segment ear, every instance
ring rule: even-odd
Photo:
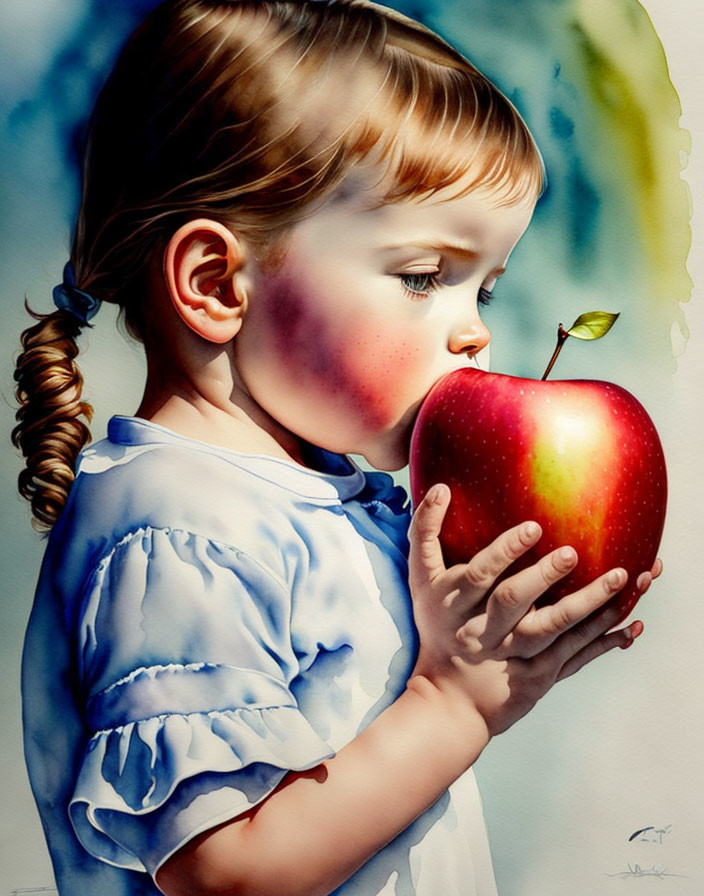
[[[176,311],[189,328],[208,341],[220,344],[230,341],[240,329],[247,301],[242,272],[245,256],[243,243],[224,225],[209,219],[196,219],[185,224],[174,233],[166,248],[163,261],[165,280],[170,297]]]

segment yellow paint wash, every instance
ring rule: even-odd
[[[617,167],[624,181],[623,185],[634,207],[644,243],[644,263],[649,266],[655,292],[676,296],[681,301],[688,298],[692,283],[685,267],[691,241],[688,210],[691,206],[688,189],[681,176],[691,145],[690,133],[679,127],[681,104],[670,79],[664,50],[645,9],[635,0],[575,0],[575,28],[580,37],[581,51],[587,83],[594,103],[600,109],[608,131],[608,151],[605,155],[605,164]],[[621,158],[617,161],[613,155],[620,151]]]

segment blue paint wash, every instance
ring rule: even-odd
[[[637,0],[616,0],[614,7],[621,15],[619,37],[589,33],[576,0],[526,0],[522,3],[453,0],[427,7],[427,21],[454,43],[503,89],[526,119],[547,161],[549,187],[542,199],[538,225],[530,228],[494,294],[501,304],[490,317],[493,329],[492,364],[494,370],[540,376],[534,371],[536,351],[547,358],[557,322],[583,312],[602,296],[617,297],[614,309],[629,315],[633,326],[619,328],[613,338],[591,348],[589,358],[573,351],[563,375],[620,378],[627,387],[636,389],[655,366],[663,372],[671,370],[670,328],[673,321],[684,322],[679,303],[688,299],[691,284],[683,270],[687,244],[688,210],[686,191],[676,178],[680,163],[678,146],[670,145],[660,156],[643,154],[638,171],[671,181],[669,207],[651,215],[650,227],[661,227],[663,243],[675,251],[662,253],[661,263],[673,273],[664,290],[653,275],[653,256],[643,239],[643,190],[638,188],[631,153],[636,138],[594,104],[599,79],[589,67],[589,54],[597,47],[626,86],[639,80],[612,47],[621,39],[632,57],[641,59],[645,77],[663,77],[657,97],[661,102],[668,88],[667,73],[657,55],[662,50],[647,15]],[[638,108],[654,129],[678,128],[676,93],[669,84],[670,120],[662,108]],[[406,13],[420,4],[390,3]],[[639,348],[645,341],[650,349],[646,358]],[[617,118],[629,122],[628,107]],[[681,234],[680,243],[668,236],[671,232]],[[622,357],[631,359],[624,371]]]
[[[598,248],[598,234],[600,221],[601,201],[597,187],[589,178],[582,161],[579,157],[574,157],[570,163],[569,182],[572,201],[570,209],[570,227],[572,238],[572,252],[579,274],[589,270],[594,255]]]
[[[643,247],[637,238],[616,240],[615,235],[637,233],[632,196],[605,166],[603,147],[594,141],[595,112],[586,86],[574,18],[574,0],[525,0],[522,4],[476,0],[471,5],[455,0],[440,3],[395,0],[387,5],[421,20],[445,35],[500,85],[528,121],[547,160],[550,187],[541,200],[547,206],[540,243],[528,232],[531,262],[523,271],[514,262],[496,292],[510,334],[516,284],[521,281],[521,302],[529,301],[533,310],[519,342],[510,345],[495,332],[493,359],[495,369],[516,372],[533,356],[531,348],[559,318],[582,309],[579,285],[589,278],[588,293],[622,291],[621,312],[632,302],[635,319],[640,319],[635,303],[661,301],[661,319],[671,321],[681,315],[677,304],[687,296],[649,296],[643,281]],[[103,1],[87,6],[60,37],[37,92],[27,97],[21,82],[10,88],[14,98],[4,135],[11,147],[21,139],[22,151],[10,157],[20,176],[50,176],[54,198],[65,222],[72,222],[78,202],[77,161],[81,152],[87,112],[125,36],[156,0],[127,0],[119,5]],[[635,0],[620,0],[633,27],[644,29],[642,11]],[[669,357],[669,323],[659,344]],[[592,358],[610,350],[613,340],[594,349]],[[529,276],[532,269],[541,271],[540,282]],[[633,332],[633,341],[642,342],[643,333]],[[632,353],[621,342],[622,353]]]
[[[575,123],[562,109],[557,106],[553,106],[549,112],[551,131],[555,138],[562,141],[567,141],[573,136],[575,129]]]

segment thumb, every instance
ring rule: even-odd
[[[430,489],[414,512],[409,533],[410,546],[409,559],[409,569],[410,579],[413,584],[432,580],[446,570],[439,538],[442,525],[450,500],[450,489],[446,484],[438,483]]]

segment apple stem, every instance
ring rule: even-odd
[[[541,379],[546,380],[552,369],[555,363],[564,343],[570,334],[564,328],[561,322],[558,327],[557,338],[557,344],[555,350],[543,375]]]

